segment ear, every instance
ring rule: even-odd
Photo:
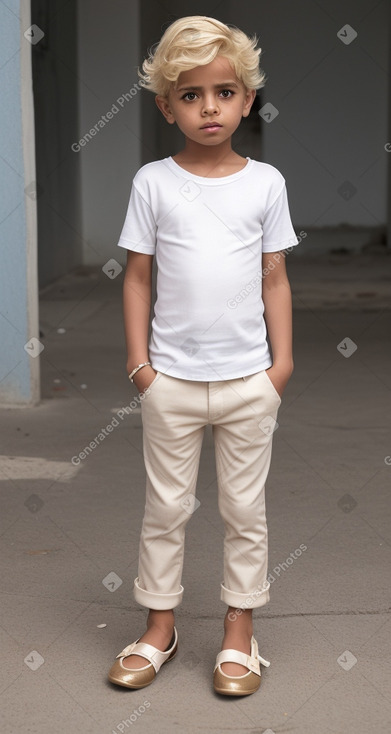
[[[156,104],[162,113],[169,124],[175,123],[175,118],[173,114],[169,105],[168,98],[160,95],[156,95],[155,100]]]
[[[246,118],[249,114],[256,95],[256,91],[257,90],[254,89],[250,90],[246,90],[246,94],[243,107],[242,116]]]

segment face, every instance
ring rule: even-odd
[[[248,91],[238,79],[228,59],[218,55],[211,63],[181,73],[175,86],[172,85],[167,99],[160,96],[155,97],[156,103],[170,124],[176,123],[187,139],[204,146],[211,146],[221,144],[230,137],[239,125],[242,117],[248,117],[256,92]],[[204,126],[213,123],[213,128]]]

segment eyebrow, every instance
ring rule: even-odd
[[[235,82],[231,81],[226,81],[228,82],[219,83],[214,85],[214,88],[219,88],[234,87],[239,88],[237,84]],[[190,91],[191,90],[201,91],[204,88],[201,86],[194,86],[190,85],[188,86],[183,86],[175,91],[180,92],[186,90]]]

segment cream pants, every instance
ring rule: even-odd
[[[150,386],[150,391],[141,402],[143,430],[143,449],[146,472],[146,501],[139,548],[138,576],[134,581],[133,595],[138,604],[157,610],[172,609],[181,603],[184,591],[181,581],[184,557],[185,529],[194,509],[195,493],[204,429],[207,424],[212,424],[218,488],[218,507],[225,527],[224,548],[224,577],[221,587],[220,600],[230,606],[242,608],[261,607],[269,601],[269,584],[267,580],[268,550],[265,505],[265,484],[271,460],[273,432],[278,426],[275,420],[282,400],[266,372],[262,370],[251,375],[228,380],[204,382],[181,379],[158,372]]]

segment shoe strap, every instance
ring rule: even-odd
[[[226,649],[219,652],[216,658],[215,670],[221,663],[228,662],[233,662],[238,663],[246,667],[251,671],[260,676],[260,667],[258,659],[253,658],[249,655],[234,649]]]
[[[266,660],[258,654],[258,644],[254,637],[251,638],[251,654],[249,655],[234,649],[226,649],[219,652],[216,658],[215,670],[222,662],[235,662],[245,666],[251,671],[260,676],[261,675],[260,668],[260,662],[266,667],[270,667],[270,662]]]
[[[177,641],[177,633],[175,627],[175,637],[173,645],[169,649],[168,651],[160,651],[155,647],[147,643],[135,641],[124,648],[115,658],[125,657],[131,654],[136,654],[147,659],[153,666],[157,674],[162,664],[166,661]]]

